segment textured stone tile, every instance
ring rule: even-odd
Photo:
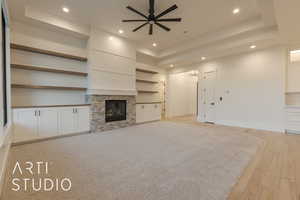
[[[101,132],[115,129],[122,128],[134,125],[136,122],[136,97],[134,96],[116,96],[96,95],[89,95],[91,96],[87,96],[87,102],[91,103],[90,110],[90,117],[91,121],[90,123],[92,132]],[[105,120],[105,101],[107,100],[126,100],[127,102],[127,113],[126,120],[122,121],[112,122],[106,123]]]

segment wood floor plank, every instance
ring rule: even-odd
[[[278,192],[278,199],[281,200],[297,200],[295,189],[295,182],[291,181],[287,179],[281,179],[280,184],[280,186]]]

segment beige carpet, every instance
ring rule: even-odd
[[[214,126],[198,126],[187,124],[168,122],[158,122],[95,134],[85,135],[14,147],[12,151],[6,187],[4,191],[3,200],[225,200],[241,173],[255,153],[258,146],[263,143],[260,139],[245,133],[246,129]],[[27,173],[12,176],[12,170],[17,160],[21,163],[28,161],[42,161],[50,163],[48,178],[60,178],[67,177],[72,180],[72,189],[68,192],[15,192],[10,189],[14,187],[11,182],[13,177],[26,177],[38,179],[46,175],[31,175]]]

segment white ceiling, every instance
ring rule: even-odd
[[[184,20],[181,22],[176,22],[162,23],[172,29],[169,33],[157,27],[154,28],[154,35],[148,36],[148,27],[144,27],[139,31],[134,33],[131,31],[142,23],[122,23],[121,19],[141,19],[140,16],[126,9],[128,5],[146,14],[147,16],[149,0],[8,0],[9,4],[10,12],[13,18],[21,19],[25,17],[25,8],[27,13],[30,10],[38,11],[43,14],[78,24],[99,28],[113,34],[118,34],[119,28],[125,31],[121,36],[137,42],[139,52],[140,51],[156,57],[158,66],[169,67],[171,64],[177,67],[193,65],[202,62],[201,57],[204,56],[209,60],[217,57],[249,51],[249,45],[253,44],[257,44],[257,49],[269,47],[280,43],[278,39],[280,35],[278,31],[276,17],[278,12],[282,16],[289,16],[289,9],[274,11],[274,1],[281,2],[283,0],[156,0],[156,15],[173,5],[177,4],[179,8],[163,18],[180,17]],[[238,6],[241,11],[238,15],[233,15],[232,10]],[[70,8],[70,13],[65,13],[61,10],[63,6]],[[153,42],[158,43],[157,47],[152,46]],[[277,2],[276,8],[281,7]],[[279,27],[285,27],[284,24]]]
[[[125,31],[124,36],[132,40],[137,41],[140,47],[145,48],[154,48],[150,45],[154,42],[159,43],[155,50],[160,51],[179,45],[186,41],[208,32],[213,32],[227,26],[236,24],[259,15],[259,10],[257,7],[256,0],[156,0],[156,14],[161,12],[176,3],[179,8],[164,17],[180,17],[184,20],[181,22],[175,22],[163,23],[172,29],[172,32],[167,32],[157,27],[154,30],[154,36],[148,36],[148,27],[145,27],[140,31],[133,33],[132,30],[142,23],[122,23],[121,19],[142,19],[138,15],[125,8],[129,5],[144,13],[148,12],[149,5],[148,0],[26,0],[9,0],[12,15],[17,15],[23,11],[22,8],[28,6],[60,17],[66,19],[89,25],[98,27],[112,33],[117,33],[120,28]],[[240,7],[241,13],[236,16],[232,14],[232,10],[236,7]],[[66,6],[70,8],[70,14],[62,13],[62,6]],[[185,35],[184,31],[189,31]]]

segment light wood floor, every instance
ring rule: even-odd
[[[300,135],[289,135],[264,131],[257,131],[248,129],[247,133],[252,134],[264,140],[265,144],[258,149],[256,155],[245,170],[229,196],[228,200],[300,200]],[[192,117],[183,117],[179,118],[171,119],[171,121],[190,123],[203,126],[203,124],[199,123]]]

